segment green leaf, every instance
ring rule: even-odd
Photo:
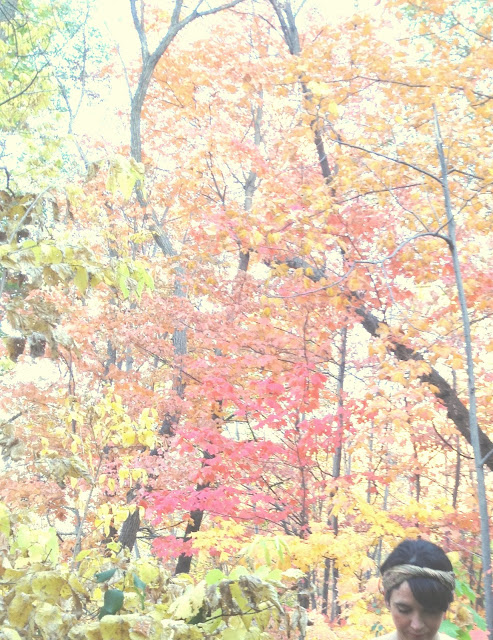
[[[39,529],[32,529],[26,525],[20,525],[17,529],[17,534],[14,543],[14,548],[26,550],[31,562],[47,562],[56,563],[58,559],[59,553],[58,539],[56,534],[56,530],[52,527],[45,530]]]
[[[138,577],[136,573],[133,573],[133,583],[136,589],[143,591],[146,589],[146,583]]]
[[[236,629],[225,629],[222,634],[222,640],[242,640],[246,637],[247,631],[245,628],[240,630]]]
[[[270,552],[268,546],[265,541],[262,541],[261,546],[263,547],[265,562],[266,565],[270,565],[271,563],[271,559]]]
[[[192,625],[197,625],[206,622],[206,610],[203,606],[198,613],[187,621],[187,624]]]
[[[120,262],[118,265],[117,270],[118,274],[127,278],[131,275],[130,274],[128,266],[125,262]]]
[[[278,553],[278,557],[281,562],[282,563],[284,559],[284,555],[283,546],[285,546],[285,544],[276,537],[274,541],[275,547]]]
[[[205,580],[208,585],[212,585],[216,584],[227,577],[225,575],[221,570],[217,569],[211,569],[205,576]]]
[[[2,503],[0,503],[0,533],[4,534],[7,538],[10,534],[10,513],[7,507]]]
[[[127,286],[127,278],[123,275],[118,278],[118,285],[125,299],[128,298],[129,294],[129,290]]]
[[[143,280],[145,284],[150,290],[154,290],[154,282],[152,276],[146,271],[144,271],[143,276]]]
[[[112,613],[103,606],[100,610],[98,614],[98,618],[101,620],[104,616],[108,615],[112,615]]]
[[[270,571],[266,577],[267,580],[280,582],[282,580],[282,576],[283,572],[279,569],[275,569]]]
[[[248,612],[251,608],[250,604],[244,595],[240,586],[237,582],[229,584],[230,588],[231,594],[237,604],[242,612]]]
[[[475,626],[481,630],[486,631],[487,627],[486,621],[475,610],[470,607],[467,607],[470,612],[471,612]]]
[[[460,628],[449,620],[445,619],[440,626],[439,631],[454,638],[457,638]]]
[[[249,575],[249,574],[248,570],[244,567],[240,565],[233,569],[229,575],[229,578],[232,580],[238,579],[240,576],[245,575]]]
[[[254,575],[257,576],[262,579],[266,579],[269,574],[271,570],[268,566],[262,565],[256,569]]]
[[[474,603],[476,599],[476,595],[474,592],[466,582],[458,580],[456,581],[455,590],[458,595],[467,597],[471,603]]]
[[[95,574],[95,578],[97,583],[102,583],[107,581],[112,578],[116,571],[116,567],[111,569]]]
[[[114,615],[120,610],[123,605],[124,597],[124,592],[118,589],[111,589],[106,591],[104,595],[104,604],[100,611],[98,615],[99,619],[100,619],[106,615]]]
[[[250,630],[253,620],[253,617],[249,614],[245,615],[243,615],[242,614],[241,619],[244,625],[247,630]]]
[[[271,615],[271,610],[269,609],[263,609],[265,610],[259,612],[255,614],[255,619],[259,627],[262,631],[265,631],[270,621]]]

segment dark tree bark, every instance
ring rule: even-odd
[[[141,129],[142,111],[152,77],[156,66],[178,33],[191,22],[197,19],[233,7],[244,0],[233,0],[217,7],[198,12],[199,2],[194,10],[184,18],[180,18],[183,7],[183,0],[175,0],[175,4],[168,29],[156,48],[153,52],[149,51],[147,36],[142,19],[138,14],[135,0],[129,0],[133,22],[140,41],[142,68],[135,91],[131,96],[130,132],[131,136],[131,156],[138,162],[142,162],[142,134]],[[187,332],[185,328],[176,328],[172,338],[175,355],[176,372],[173,384],[173,389],[180,398],[184,398],[185,388],[182,372],[182,364],[183,358],[187,353]],[[177,255],[169,236],[165,230],[156,226],[151,229],[156,243],[165,256],[173,256]],[[128,524],[125,541],[125,546],[133,547],[140,524],[140,518],[137,509],[123,524],[120,539],[123,534],[124,527]],[[174,292],[177,297],[186,298],[186,293],[183,286],[184,269],[178,265],[175,271],[175,276]],[[141,190],[141,184],[136,184],[136,194],[139,202],[143,207],[147,206]],[[178,416],[174,416],[166,424],[170,427],[169,435],[173,435],[171,428],[178,423]],[[199,521],[191,513],[191,521]],[[133,516],[135,520],[128,521]]]

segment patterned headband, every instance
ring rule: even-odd
[[[437,570],[425,567],[421,567],[409,564],[404,564],[389,568],[382,576],[382,580],[385,594],[388,594],[391,589],[399,585],[403,582],[413,577],[424,577],[437,580],[451,591],[454,591],[455,585],[455,577],[453,572]]]

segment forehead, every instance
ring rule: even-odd
[[[409,605],[415,607],[422,607],[415,599],[407,581],[405,581],[398,587],[392,590],[390,597],[390,603],[393,604],[397,604],[397,603]]]

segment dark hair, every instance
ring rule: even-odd
[[[408,564],[449,572],[453,571],[451,563],[443,550],[436,545],[428,541],[419,539],[413,540],[408,539],[399,544],[389,555],[380,568],[382,575],[391,568],[399,565]],[[433,578],[413,576],[406,580],[416,601],[422,606],[431,609],[446,611],[453,599],[453,591],[445,585]],[[385,600],[389,602],[393,587],[385,593]]]

